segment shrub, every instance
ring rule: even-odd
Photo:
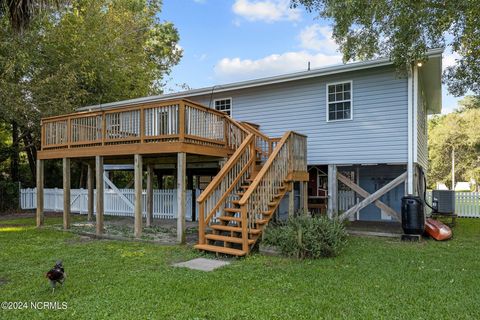
[[[18,183],[6,181],[0,181],[0,212],[5,212],[11,210],[17,209],[19,205],[19,187]]]
[[[286,223],[267,228],[264,239],[264,243],[278,247],[284,255],[295,257],[303,259],[308,258],[333,257],[338,255],[346,244],[347,234],[344,225],[337,220],[332,220],[325,217],[311,217],[302,215],[289,218]]]

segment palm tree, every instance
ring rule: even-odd
[[[37,12],[45,8],[50,7],[54,5],[58,5],[60,1],[56,0],[0,0],[0,19],[7,14],[13,30],[16,32],[21,33],[28,25]]]

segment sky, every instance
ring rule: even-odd
[[[320,19],[313,13],[309,13],[302,8],[293,9],[289,8],[289,0],[163,0],[163,7],[160,16],[161,20],[173,22],[180,34],[180,46],[183,50],[183,58],[166,79],[166,93],[182,91],[182,85],[186,83],[191,89],[306,70],[309,60],[313,69],[342,63],[342,59],[331,36],[331,21]],[[443,86],[442,113],[452,112],[459,99],[447,94],[447,88]],[[448,52],[444,52],[443,68],[455,62],[455,56]]]

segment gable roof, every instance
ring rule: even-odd
[[[175,93],[158,95],[120,101],[77,108],[77,111],[83,111],[101,109],[108,109],[145,103],[169,100],[189,97],[221,92],[262,86],[323,76],[385,66],[394,65],[387,57],[379,59],[335,65],[321,68],[275,76],[237,82],[189,90]],[[441,109],[441,78],[436,71],[434,77],[439,79],[429,79],[431,86],[425,90],[431,89],[438,92],[432,94],[425,92],[431,98],[427,99],[436,103],[440,102],[440,111]],[[440,57],[439,74],[441,76],[441,56],[443,52],[443,48],[429,50],[427,56],[430,58]],[[432,70],[438,71],[438,63],[430,63],[429,65]],[[428,107],[430,111],[435,112],[438,108]],[[439,91],[440,97],[437,96]],[[435,87],[439,84],[439,88]]]

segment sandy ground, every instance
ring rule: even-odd
[[[170,243],[176,243],[176,231],[177,219],[154,219],[152,226],[148,228],[145,227],[145,218],[142,225],[144,225],[142,239],[146,240]],[[109,235],[118,237],[133,238],[134,219],[131,217],[105,216],[104,227],[105,225],[105,235]],[[83,221],[74,221],[71,225],[71,231],[79,233],[95,233],[95,221],[91,222],[86,221],[87,217],[85,215],[71,214],[76,217],[81,217]],[[198,241],[198,222],[186,221],[186,233],[187,243],[193,244]],[[6,220],[24,218],[30,218],[35,219],[35,213],[31,212],[7,214],[0,215],[0,226],[2,220]],[[53,217],[62,218],[62,212],[48,212],[44,214],[46,220]],[[62,225],[53,225],[52,228],[62,229]]]

